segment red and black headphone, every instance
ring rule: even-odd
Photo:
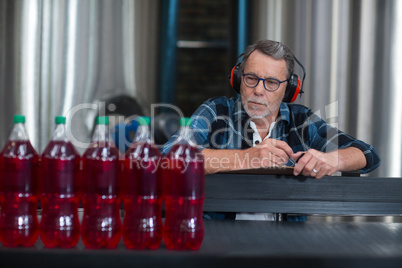
[[[294,55],[294,59],[299,65],[303,71],[303,81],[301,82],[299,77],[295,74],[291,74],[287,84],[285,94],[282,102],[287,102],[289,103],[294,102],[300,93],[300,97],[304,93],[303,88],[305,77],[306,75],[304,67]],[[229,76],[229,80],[230,84],[234,90],[238,93],[240,93],[240,88],[242,76],[240,67],[241,63],[238,59],[238,63],[233,68]],[[240,59],[244,53],[239,56]]]

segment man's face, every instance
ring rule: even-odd
[[[250,118],[261,119],[272,115],[277,112],[284,96],[287,82],[281,83],[277,91],[270,92],[265,89],[262,80],[256,87],[252,88],[245,85],[242,78],[240,90],[243,107]],[[244,70],[244,74],[253,74],[263,79],[270,78],[274,78],[280,81],[287,80],[286,71],[287,73],[286,63],[285,59],[277,60],[258,51],[254,51],[250,55],[246,63]]]

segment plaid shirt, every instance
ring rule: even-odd
[[[284,141],[291,147],[294,152],[302,151],[306,151],[311,148],[324,152],[330,152],[342,148],[355,147],[361,150],[364,154],[366,158],[367,164],[360,172],[365,173],[372,171],[380,165],[380,157],[372,146],[354,138],[331,126],[305,106],[295,104],[281,103],[279,114],[271,134],[271,138]],[[252,147],[253,131],[250,127],[250,119],[242,107],[240,95],[238,98],[232,98],[220,97],[207,100],[198,108],[192,116],[192,127],[194,131],[194,137],[201,150],[205,148],[218,149],[244,149]],[[165,145],[162,152],[165,154],[169,151],[178,134],[174,134]],[[288,164],[292,164],[289,160]]]

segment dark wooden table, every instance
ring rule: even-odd
[[[241,212],[301,213],[306,214],[356,215],[402,215],[402,178],[353,177],[325,177],[319,180],[309,177],[278,175],[217,174],[206,176],[206,198],[204,206],[204,211]]]

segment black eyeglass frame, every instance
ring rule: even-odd
[[[243,83],[248,87],[253,88],[257,87],[260,81],[263,81],[264,89],[270,92],[274,92],[279,89],[281,83],[287,82],[290,80],[288,79],[281,81],[277,79],[273,78],[261,78],[254,74],[249,74],[251,73],[244,74],[244,73],[242,74],[243,78]],[[275,90],[271,90],[266,87],[265,82],[267,80],[273,80],[277,82],[278,82],[278,86]],[[258,82],[253,86],[248,85],[245,81],[245,76],[247,76],[247,75],[255,77],[258,81]]]

